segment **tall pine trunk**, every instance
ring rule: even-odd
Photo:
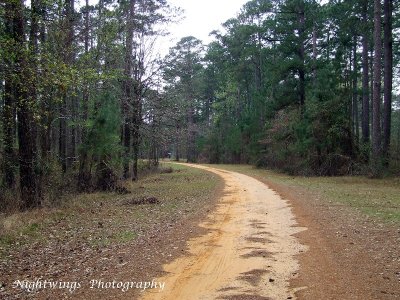
[[[67,0],[66,22],[67,22],[66,30],[67,32],[65,50],[66,48],[66,56],[65,61],[67,65],[73,67],[75,60],[74,38],[75,14],[75,0]],[[67,156],[66,160],[67,168],[70,168],[76,156],[77,128],[75,124],[74,125],[66,128],[67,135],[66,138]],[[76,119],[77,110],[77,98],[72,90],[66,96],[66,104],[68,119],[74,123]]]
[[[62,97],[62,102],[59,109],[60,115],[59,140],[59,147],[60,157],[62,168],[64,174],[71,165],[71,160],[73,156],[75,151],[75,147],[74,143],[75,139],[75,132],[73,128],[71,131],[71,138],[72,142],[67,138],[69,137],[67,125],[67,121],[70,116],[70,112],[73,111],[74,102],[75,100],[68,96],[68,91],[64,91]],[[64,55],[64,61],[66,65],[71,66],[73,62],[74,58],[73,42],[74,38],[74,31],[73,27],[74,19],[74,0],[66,0],[65,3],[65,28]]]
[[[86,126],[83,126],[81,131],[82,145],[79,158],[79,167],[78,184],[78,188],[81,192],[87,190],[90,185],[91,178],[91,174],[89,165],[89,161],[87,145],[87,133]],[[87,82],[85,80],[84,84],[82,100],[82,120],[85,124],[88,119],[89,95],[89,87]],[[89,52],[89,0],[85,0],[85,15],[84,45],[84,49],[86,56]]]
[[[38,132],[40,145],[41,159],[44,163],[47,159],[48,155],[51,151],[51,130],[53,118],[52,114],[54,113],[49,106],[49,101],[51,96],[47,96],[41,95],[40,108],[43,112],[50,112],[42,116],[41,121],[38,127]],[[47,4],[45,0],[38,0],[39,11],[41,22],[39,30],[40,36],[40,43],[43,49],[45,45],[46,41],[46,25],[44,21],[46,18],[46,14]],[[46,59],[44,55],[41,55],[40,62],[41,65],[45,64]],[[45,76],[44,71],[39,69],[38,76]],[[41,51],[44,52],[44,50]]]
[[[190,101],[188,110],[187,111],[188,128],[187,137],[187,162],[194,163],[196,159],[195,150],[195,141],[194,120],[194,110],[192,102],[192,100],[188,100]]]
[[[195,144],[195,133],[194,128],[195,124],[194,111],[194,98],[195,100],[193,82],[191,79],[188,83],[186,95],[188,103],[187,114],[187,147],[186,151],[187,155],[187,162],[193,163],[196,161]],[[187,63],[189,67],[190,71],[189,72],[191,78],[194,72],[192,64],[190,60],[188,59]]]
[[[4,181],[7,187],[10,188],[14,187],[15,183],[15,152],[14,148],[15,144],[15,129],[16,131],[15,116],[16,112],[15,107],[14,83],[12,74],[15,66],[12,56],[13,50],[11,46],[6,48],[6,55],[4,55],[4,74],[5,72],[4,81],[5,79],[4,88],[4,96],[3,121],[3,129],[4,157],[3,161],[4,175]],[[13,14],[15,9],[13,4],[10,2],[6,2],[5,9],[5,31],[6,39],[10,42],[13,38]]]
[[[368,21],[367,17],[368,5],[368,0],[364,0],[363,2],[362,19],[363,23],[362,44],[362,67],[363,71],[362,78],[362,104],[363,102],[362,109],[362,139],[364,144],[368,144],[370,139],[369,122],[370,114],[369,105],[370,107],[369,98],[369,65],[368,58],[369,56],[368,51],[369,47],[368,42],[368,34],[367,27]]]
[[[139,154],[140,140],[141,138],[140,133],[140,129],[142,121],[142,108],[141,110],[142,102],[142,88],[140,74],[142,71],[139,62],[139,66],[135,70],[135,74],[134,95],[133,110],[132,127],[132,131],[133,163],[133,180],[138,180],[138,166]]]
[[[180,126],[178,121],[176,122],[175,139],[175,161],[179,162],[180,160]]]
[[[14,18],[14,35],[16,46],[16,67],[14,72],[15,80],[15,95],[18,105],[18,111],[17,115],[18,121],[18,134],[20,171],[21,209],[23,210],[33,208],[40,205],[37,195],[36,176],[35,172],[36,156],[36,144],[34,110],[33,112],[35,98],[31,97],[29,88],[26,87],[26,83],[31,79],[31,73],[29,70],[29,63],[27,58],[25,49],[24,22],[24,6],[22,0],[15,1]]]
[[[30,49],[29,70],[30,76],[29,95],[32,104],[38,101],[38,79],[39,75],[38,64],[39,63],[38,56],[39,52],[38,45],[39,25],[40,11],[40,0],[31,0],[31,23],[29,45]],[[42,174],[41,165],[39,161],[38,148],[38,141],[37,136],[38,128],[38,124],[33,120],[31,129],[31,133],[34,139],[33,144],[33,150],[35,154],[36,158],[34,164],[34,168],[36,171],[36,189],[37,205],[41,205],[42,191],[41,189],[42,185]]]
[[[389,156],[391,132],[391,124],[392,102],[392,89],[393,67],[393,57],[392,34],[392,11],[393,5],[392,0],[384,0],[384,39],[383,43],[384,47],[384,101],[383,124],[383,151],[382,151],[385,164],[386,166],[389,161]]]
[[[358,145],[359,139],[359,117],[358,100],[359,102],[358,95],[358,76],[357,55],[357,38],[355,35],[354,39],[353,52],[353,80],[352,84],[353,92],[353,100],[352,98],[353,105],[352,109],[353,115],[353,128],[354,132],[355,144]]]
[[[298,71],[299,73],[299,102],[301,108],[301,112],[304,112],[305,96],[305,41],[304,43],[305,35],[305,5],[303,0],[301,0],[299,5],[300,5],[298,14],[299,22],[299,52],[298,52],[300,64],[301,64]]]
[[[381,156],[382,152],[381,145],[382,147],[381,128],[381,120],[380,116],[381,112],[381,67],[382,49],[381,26],[381,4],[380,0],[375,0],[374,5],[374,49],[375,53],[374,56],[374,70],[373,78],[374,76],[373,93],[373,117],[372,140],[372,168],[373,176],[377,177],[381,176],[382,168],[382,160]]]
[[[316,85],[317,77],[317,31],[316,24],[313,25],[312,38],[312,71],[314,87]]]
[[[132,97],[133,99],[132,86],[133,86],[132,79],[132,58],[133,44],[134,24],[134,20],[136,0],[130,0],[127,15],[126,31],[125,52],[125,59],[124,78],[123,87],[124,95],[122,101],[123,125],[123,145],[125,150],[124,165],[124,177],[125,179],[129,178],[129,165],[131,150],[131,134],[132,110],[131,105],[133,104]]]

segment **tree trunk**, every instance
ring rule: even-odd
[[[179,162],[180,160],[180,154],[179,150],[180,146],[179,140],[180,142],[180,127],[178,122],[177,121],[176,128],[175,145],[175,161]]]
[[[125,49],[125,63],[123,88],[124,90],[124,96],[122,101],[123,115],[124,113],[123,120],[123,145],[125,150],[124,167],[124,177],[125,179],[129,178],[129,167],[131,139],[131,118],[132,112],[131,105],[133,104],[132,97],[133,99],[132,90],[132,60],[133,42],[134,22],[135,8],[136,0],[130,0],[129,10],[127,14],[127,21]]]
[[[16,113],[15,108],[14,88],[13,75],[14,62],[12,58],[13,49],[11,47],[7,47],[7,52],[4,56],[4,77],[5,81],[4,86],[4,104],[3,113],[4,155],[3,163],[4,171],[4,181],[7,187],[10,188],[14,187],[15,183],[15,165],[16,167],[14,144],[15,146],[15,129],[16,131],[15,117]],[[13,13],[15,9],[13,4],[10,2],[6,2],[5,9],[5,34],[7,40],[12,40],[13,36]]]
[[[40,107],[43,112],[48,112],[48,114],[44,114],[38,127],[39,141],[41,152],[41,161],[45,162],[51,150],[51,132],[52,122],[53,118],[51,117],[52,111],[49,106],[49,102],[50,96],[41,95]],[[46,17],[46,1],[42,0],[38,0],[38,4],[40,12],[40,16],[41,22],[39,30],[40,36],[39,36],[42,47],[46,41],[46,25],[44,21]],[[41,65],[45,64],[45,58],[41,55]],[[40,70],[38,76],[45,76],[44,71]]]
[[[314,85],[316,84],[317,76],[317,31],[315,23],[313,26],[312,39],[312,57],[313,61],[312,66],[313,79]]]
[[[141,80],[138,72],[142,72],[139,70],[135,70],[135,75],[134,96],[135,97],[134,101],[132,125],[132,134],[133,142],[132,140],[133,152],[133,180],[138,180],[138,161],[139,157],[140,137],[140,129],[142,121],[142,116],[141,118],[142,111],[141,107],[142,103],[141,99],[142,95],[142,87],[140,81]]]
[[[67,116],[66,99],[66,95],[64,95],[59,109],[60,118],[59,125],[59,155],[63,173],[66,173],[67,169],[67,164],[66,143],[67,134],[66,121]]]
[[[194,110],[192,102],[192,100],[188,100],[190,101],[189,107],[187,113],[188,122],[187,143],[187,162],[194,163],[195,161],[195,142],[194,121]]]
[[[29,90],[29,95],[32,104],[38,101],[37,81],[39,76],[38,63],[38,52],[39,54],[38,45],[39,29],[40,5],[40,0],[31,0],[31,23],[29,45],[30,49],[29,70],[30,79]],[[37,154],[38,144],[37,133],[38,127],[34,119],[32,122],[31,131],[34,141],[33,150],[35,154],[36,158],[34,164],[34,168],[36,171],[36,193],[37,201],[39,205],[42,197],[42,189],[41,191],[42,183],[42,164],[38,161],[39,157],[38,152]]]
[[[139,150],[139,143],[134,141],[137,139],[139,139],[138,138],[134,136],[133,154],[133,174],[132,180],[136,180],[135,181],[139,179],[138,176],[138,168]]]
[[[194,84],[192,79],[194,74],[193,66],[192,62],[189,57],[186,57],[189,70],[188,75],[189,73],[189,81],[185,84],[187,84],[186,89],[186,97],[188,102],[187,115],[187,150],[186,154],[187,162],[194,163],[196,159],[195,148],[195,133],[194,128],[195,124],[194,113],[194,101],[195,97],[194,92]]]
[[[16,46],[16,68],[14,72],[15,80],[15,98],[18,104],[18,111],[17,115],[18,121],[18,132],[20,171],[21,207],[22,210],[33,208],[40,205],[37,196],[36,176],[35,172],[36,156],[36,143],[34,113],[33,111],[35,98],[31,97],[29,91],[25,85],[31,79],[31,75],[29,71],[29,67],[25,51],[24,20],[24,6],[22,0],[15,1],[14,18],[14,35]]]
[[[87,190],[90,185],[91,178],[91,174],[89,166],[88,155],[88,150],[86,147],[87,139],[87,135],[86,126],[83,125],[81,135],[83,147],[81,149],[79,166],[78,185],[78,189],[83,192]],[[88,119],[89,92],[88,82],[84,82],[84,86],[82,100],[82,119],[85,123]],[[85,54],[88,54],[89,50],[89,0],[86,0],[85,11],[85,25],[84,46]]]
[[[362,139],[364,144],[368,144],[370,139],[369,122],[370,115],[369,108],[370,103],[369,102],[369,78],[368,47],[369,49],[368,40],[368,35],[367,28],[368,21],[367,16],[368,4],[368,0],[364,0],[363,3],[362,19],[363,21],[362,47],[362,67],[363,71],[362,88],[362,104],[363,102],[362,109]]]
[[[391,130],[392,97],[392,89],[393,67],[393,58],[392,35],[392,12],[393,4],[392,0],[384,0],[384,67],[384,101],[383,124],[383,156],[386,166],[388,163],[389,157]]]
[[[374,52],[373,47],[374,47],[373,43],[371,43],[370,50],[369,66],[370,70],[370,95],[370,104],[369,108],[370,114],[370,137],[372,140],[373,121],[374,123],[373,116],[373,104],[374,84]],[[371,148],[372,150],[372,146],[371,144]]]
[[[131,145],[131,139],[130,118],[126,117],[125,117],[123,133],[123,138],[124,154],[125,156],[123,162],[124,160],[124,168],[123,175],[124,179],[128,179],[130,176],[129,170],[130,168]],[[127,108],[125,111],[125,115],[127,115],[129,111]]]
[[[189,102],[188,108],[187,111],[187,119],[188,123],[187,132],[187,147],[186,156],[187,162],[194,163],[196,160],[196,152],[195,142],[194,121],[195,123],[194,116],[194,112],[193,101],[195,97],[194,94],[193,90],[192,81],[187,88],[188,88],[187,93],[187,98]],[[189,62],[191,77],[193,73],[193,68],[191,63]]]
[[[65,61],[68,66],[73,66],[75,60],[74,39],[75,7],[75,0],[67,0],[66,2],[67,8],[66,6],[67,36],[65,48],[66,50],[66,57]],[[75,124],[66,129],[67,134],[66,139],[67,155],[66,162],[67,168],[70,168],[76,156],[76,151],[77,133],[76,126]],[[66,104],[67,112],[68,116],[74,124],[76,119],[77,109],[77,98],[71,90],[70,95],[66,95]]]
[[[305,96],[305,63],[304,65],[305,57],[305,49],[304,42],[305,36],[304,38],[305,30],[305,20],[304,1],[301,1],[300,4],[298,15],[299,19],[299,53],[300,67],[298,71],[299,73],[299,100],[302,114],[304,112]]]
[[[358,100],[358,76],[357,55],[357,38],[355,35],[354,39],[353,52],[353,83],[352,81],[353,89],[353,100],[352,98],[353,105],[352,109],[353,113],[353,127],[354,132],[355,144],[358,145],[359,139],[359,121]]]
[[[60,114],[59,133],[59,147],[60,159],[63,173],[65,173],[70,165],[70,158],[73,151],[71,151],[71,143],[68,143],[68,131],[67,127],[68,109],[68,98],[67,91],[64,91],[64,93],[62,96],[62,102],[59,109]],[[74,7],[74,0],[65,0],[66,21],[65,26],[66,33],[64,47],[64,62],[68,65],[72,65],[73,55],[73,29]],[[67,155],[70,154],[70,157]]]
[[[375,52],[374,61],[374,76],[373,99],[373,113],[372,148],[372,171],[374,177],[380,177],[382,169],[381,148],[381,122],[380,118],[381,108],[381,62],[382,50],[381,27],[381,4],[380,0],[375,0],[374,9],[374,48]]]

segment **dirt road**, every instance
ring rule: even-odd
[[[295,299],[294,290],[289,289],[289,280],[297,275],[298,269],[298,262],[295,255],[306,250],[306,246],[300,244],[293,234],[303,230],[297,226],[290,208],[286,202],[264,184],[253,178],[238,173],[225,171],[203,166],[191,165],[220,175],[225,181],[224,196],[220,199],[217,209],[209,215],[207,222],[201,225],[209,230],[208,234],[189,241],[189,250],[191,255],[180,258],[163,267],[168,275],[157,280],[166,283],[163,291],[147,291],[142,300],[168,299],[175,300],[200,299]]]

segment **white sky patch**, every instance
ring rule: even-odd
[[[210,32],[221,28],[221,24],[227,20],[236,16],[244,4],[248,2],[247,0],[204,0],[200,1],[196,0],[170,0],[170,3],[175,6],[181,7],[184,11],[185,19],[179,24],[174,24],[169,28],[173,36],[178,39],[185,36],[192,35],[207,43],[209,43],[212,39],[209,35]]]
[[[169,3],[173,6],[182,8],[184,10],[183,15],[184,19],[177,24],[171,24],[168,26],[168,30],[171,34],[168,36],[159,39],[159,50],[161,55],[165,55],[170,47],[172,47],[182,38],[186,36],[193,36],[203,41],[204,45],[209,43],[214,39],[208,35],[212,30],[218,30],[222,29],[221,24],[228,20],[228,19],[236,17],[243,5],[249,1],[247,0],[170,0]]]

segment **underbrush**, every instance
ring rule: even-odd
[[[35,242],[45,244],[51,239],[66,240],[73,239],[77,242],[87,243],[92,247],[101,247],[113,244],[129,243],[134,240],[155,223],[164,218],[178,220],[185,216],[196,214],[204,203],[204,199],[208,199],[213,196],[219,181],[216,176],[207,172],[178,165],[162,165],[157,169],[142,175],[141,180],[137,181],[128,180],[119,182],[128,192],[123,194],[115,192],[73,193],[63,195],[56,206],[48,206],[26,212],[2,213],[0,217],[0,256],[12,249]],[[71,237],[70,232],[78,233]]]
[[[49,160],[42,167],[42,173],[37,182],[41,189],[37,191],[41,201],[41,208],[56,208],[60,206],[69,199],[83,193],[79,190],[78,183],[78,171],[79,167],[76,162],[64,175],[58,162],[53,160]],[[14,188],[8,189],[0,185],[0,214],[10,215],[19,212],[21,202],[18,183],[19,177],[15,179],[16,184]],[[151,161],[145,160],[138,160],[138,166],[139,180],[158,173],[168,173],[172,172],[171,167],[160,164],[155,165]],[[115,188],[110,191],[122,194],[126,192],[123,181],[120,177],[117,178]],[[89,183],[85,193],[94,193],[99,192]]]

